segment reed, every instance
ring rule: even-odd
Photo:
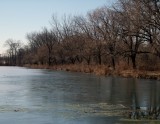
[[[60,70],[74,72],[91,73],[96,74],[94,75],[107,76],[111,75],[114,76],[119,76],[128,78],[130,77],[134,78],[138,78],[153,79],[160,80],[160,71],[154,71],[144,70],[136,69],[136,70],[134,69],[121,66],[116,68],[115,71],[112,67],[105,65],[92,65],[76,64],[67,64],[65,65],[56,65],[52,66],[44,65],[25,65],[25,67],[27,67],[37,69],[45,69]]]

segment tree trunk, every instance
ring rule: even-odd
[[[131,58],[127,57],[127,61],[128,67],[130,64],[130,59]]]
[[[51,63],[51,57],[49,55],[48,60],[48,64],[50,67]]]
[[[98,62],[100,66],[102,64],[101,55],[99,52],[98,57]]]
[[[131,55],[132,65],[133,69],[136,69],[137,68],[136,63],[136,55],[134,54],[135,55]]]
[[[90,56],[87,60],[87,65],[90,65],[91,59],[91,58]]]
[[[113,55],[112,57],[112,66],[115,71],[115,60]]]
[[[69,58],[72,64],[75,64],[76,60],[75,58],[71,57]]]
[[[82,57],[78,56],[77,55],[76,60],[80,63],[82,63],[83,59]]]
[[[49,48],[48,55],[48,65],[51,66],[51,50]]]

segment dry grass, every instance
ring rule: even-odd
[[[26,67],[36,69],[48,69],[51,68],[47,65],[36,65],[38,64],[30,65],[28,64],[23,66]]]
[[[107,66],[103,65],[88,65],[78,64],[76,65],[60,65],[51,67],[52,69],[61,70],[69,71],[76,72],[93,73],[97,75],[107,75],[109,70],[109,68]]]
[[[127,77],[140,78],[149,79],[153,79],[160,80],[160,71],[151,71],[137,70],[123,70],[125,71],[121,71],[118,75],[122,76],[123,77]]]
[[[124,66],[120,66],[115,69],[117,70],[113,70],[113,68],[109,67],[106,65],[92,65],[76,64],[71,64],[67,65],[57,65],[53,66],[43,65],[26,65],[26,67],[34,68],[39,69],[37,68],[42,69],[46,69],[61,70],[75,72],[92,73],[98,75],[102,75],[106,76],[111,75],[116,75],[124,77],[129,77],[138,78],[153,79],[160,80],[160,71],[154,71],[140,70],[136,70],[129,68],[128,68]]]

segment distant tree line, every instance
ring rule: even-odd
[[[139,68],[147,67],[148,68],[157,68],[160,61],[160,0],[118,0],[118,2],[111,8],[104,6],[91,11],[85,16],[64,17],[60,22],[54,15],[52,18],[51,25],[51,29],[44,28],[40,31],[28,33],[27,35],[28,45],[21,47],[20,42],[12,40],[7,40],[6,43],[9,47],[8,52],[7,50],[8,58],[7,63],[11,65],[38,64],[46,64],[50,66],[60,64],[80,64],[103,64],[111,67],[115,69],[120,66],[126,66],[134,68],[134,69]]]

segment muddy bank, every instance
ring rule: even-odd
[[[125,70],[123,71],[119,71],[121,72],[117,73],[119,76],[126,77],[140,78],[147,79],[151,79],[160,80],[160,71],[148,71],[134,70]]]
[[[160,71],[153,71],[137,70],[139,69],[135,70],[131,69],[121,70],[115,69],[117,70],[113,70],[113,68],[105,66],[106,65],[56,65],[52,66],[44,65],[25,65],[25,67],[33,68],[38,69],[46,69],[59,70],[75,72],[92,73],[97,75],[106,76],[111,76],[109,75],[115,76],[119,76],[129,78],[136,78],[151,79],[160,80]]]

